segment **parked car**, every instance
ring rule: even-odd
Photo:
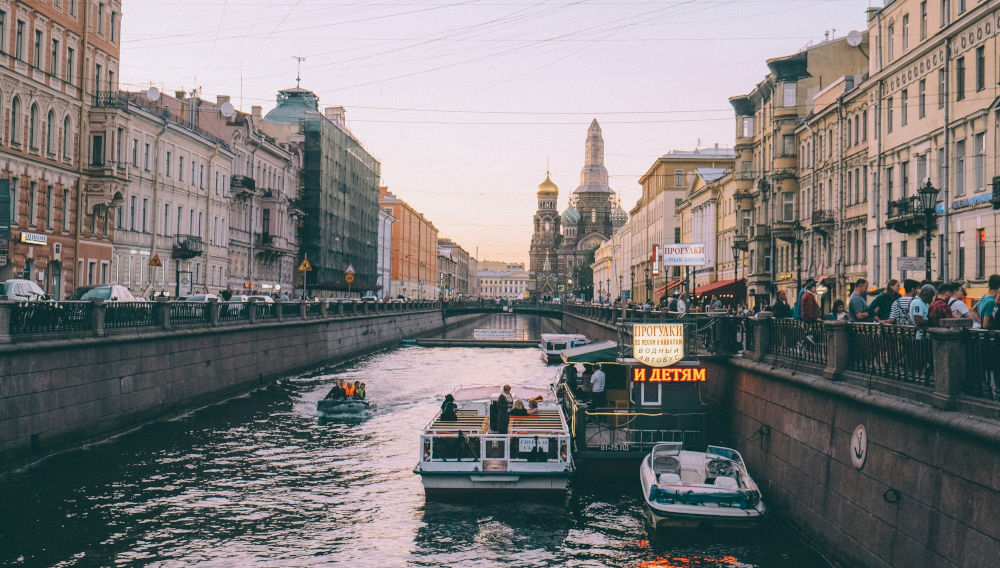
[[[207,302],[211,300],[219,300],[218,296],[214,294],[194,294],[186,297],[183,301],[188,302]]]
[[[109,284],[107,285],[94,285],[82,286],[78,288],[69,296],[68,300],[84,301],[94,299],[102,299],[109,302],[130,301],[136,301],[133,295],[126,287],[116,284]]]
[[[274,303],[274,299],[270,296],[266,295],[253,295],[248,297],[251,299],[256,299],[257,302],[268,303]]]
[[[10,301],[33,301],[44,300],[48,298],[43,289],[33,281],[25,279],[10,279],[0,284],[0,295],[6,295]]]

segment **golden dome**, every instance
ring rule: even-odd
[[[546,179],[538,186],[538,195],[546,194],[557,195],[558,193],[558,187],[551,180],[547,173]]]

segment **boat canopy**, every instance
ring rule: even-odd
[[[604,341],[606,342],[593,343],[569,349],[562,351],[562,358],[565,363],[609,363],[614,364],[618,362],[618,343],[611,341]]]

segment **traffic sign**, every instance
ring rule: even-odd
[[[298,268],[299,271],[312,271],[312,269],[311,265],[308,260],[309,259],[303,259]]]
[[[154,267],[162,267],[162,263],[158,255],[154,255],[149,262],[149,266]]]
[[[345,274],[345,281],[350,284],[354,281],[354,274],[350,273]]]
[[[356,272],[352,264],[349,264],[346,270],[345,271],[346,274],[350,274],[352,275],[356,273]]]

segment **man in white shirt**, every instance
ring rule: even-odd
[[[592,389],[590,397],[591,407],[598,408],[605,406],[606,402],[605,391],[606,379],[606,375],[601,365],[598,365],[598,367],[591,378],[591,385]]]
[[[981,328],[981,322],[978,312],[969,308],[965,303],[964,299],[966,294],[963,286],[957,283],[953,285],[954,289],[952,296],[948,301],[948,305],[952,312],[953,318],[964,318],[973,320],[973,328]]]

